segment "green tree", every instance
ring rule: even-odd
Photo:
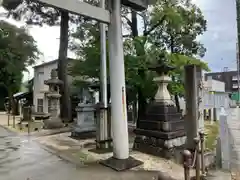
[[[203,57],[206,50],[203,46],[197,39],[198,36],[203,34],[206,29],[206,21],[200,9],[194,4],[193,4],[188,0],[181,1],[177,0],[178,1],[159,1],[157,5],[153,9],[150,16],[151,17],[150,22],[154,24],[154,23],[158,22],[159,18],[165,15],[165,19],[163,23],[154,30],[150,36],[152,44],[160,49],[169,51],[175,55],[170,57],[174,59],[171,61],[174,65],[176,63],[175,59],[180,62],[181,66],[188,64],[199,64],[199,61],[197,61],[196,57]],[[183,82],[182,80],[183,68],[178,69],[178,73],[172,74],[172,82],[170,86],[172,91],[174,88],[175,99],[178,109],[180,109],[178,98],[178,96],[182,96],[183,92]],[[200,63],[201,66],[205,67],[204,63]],[[182,56],[175,57],[178,55],[186,55]],[[190,58],[186,58],[187,55]]]
[[[23,0],[21,4],[18,8],[10,6],[5,6],[9,11],[9,16],[13,17],[16,20],[23,20],[29,25],[37,25],[41,26],[45,24],[51,26],[60,25],[60,40],[58,58],[59,59],[58,64],[58,78],[64,82],[60,89],[60,94],[62,95],[60,101],[60,115],[62,119],[67,121],[71,120],[71,112],[70,93],[67,78],[67,68],[68,60],[67,56],[68,48],[69,26],[69,22],[72,23],[78,22],[79,17],[71,14],[66,11],[44,5],[35,1],[29,0]]]
[[[5,87],[8,92],[8,96],[10,97],[11,102],[14,108],[13,98],[13,94],[17,92],[20,88],[23,75],[22,73],[28,65],[33,65],[38,57],[39,53],[36,43],[32,36],[28,34],[27,30],[24,28],[19,28],[4,21],[0,21],[0,59],[0,81],[1,87]]]
[[[196,58],[204,55],[205,49],[197,40],[197,36],[202,34],[206,29],[206,22],[200,10],[194,5],[185,0],[183,1],[176,1],[175,3],[168,1],[161,1],[156,4],[151,11],[140,13],[124,8],[122,12],[122,16],[125,27],[129,30],[129,34],[124,34],[124,49],[125,59],[126,81],[127,85],[131,90],[128,94],[128,101],[138,101],[139,107],[138,118],[143,118],[147,102],[153,98],[156,87],[155,83],[152,81],[155,74],[148,70],[148,66],[153,63],[161,53],[165,53],[170,64],[176,66],[176,70],[170,73],[173,75],[173,82],[169,85],[171,93],[176,94],[176,97],[183,95],[183,83],[182,79],[183,75],[183,66],[189,64],[197,64],[208,70],[207,64]],[[96,23],[82,23],[73,36],[82,42],[78,44],[76,40],[72,45],[72,49],[76,50],[82,61],[77,61],[75,65],[70,69],[70,73],[88,78],[92,78],[99,79],[100,65],[100,54],[99,31]],[[139,33],[138,20],[137,15],[143,18],[143,33]],[[83,41],[82,37],[87,37],[87,41]],[[129,12],[131,16],[129,17]]]

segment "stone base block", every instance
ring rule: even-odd
[[[73,128],[71,133],[71,137],[83,139],[90,138],[92,138],[96,136],[95,131],[96,133],[96,128],[94,127],[80,127],[76,126],[74,127]]]
[[[94,126],[82,127],[78,126],[74,126],[72,132],[75,133],[79,134],[84,133],[92,132],[96,132],[96,127]]]
[[[64,125],[60,118],[51,118],[43,121],[44,125],[44,129],[54,129],[63,128],[64,126]]]
[[[133,149],[141,152],[153,155],[166,158],[167,159],[174,159],[178,162],[181,162],[181,151],[185,150],[184,149],[185,142],[186,138],[185,136],[176,138],[174,139],[167,140],[157,139],[153,137],[147,137],[137,136],[135,139]],[[158,142],[163,142],[161,143],[156,143]]]
[[[144,163],[140,161],[135,159],[134,158],[130,156],[129,158],[125,159],[117,159],[113,157],[110,158],[106,160],[100,161],[100,165],[101,164],[105,166],[109,167],[117,171],[122,171],[130,169],[138,166]]]

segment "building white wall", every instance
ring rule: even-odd
[[[225,83],[223,82],[211,79],[206,81],[208,82],[207,83],[210,88],[210,91],[223,92],[225,92]]]
[[[225,92],[225,83],[220,81],[214,80],[212,78],[208,77],[207,81],[204,81],[204,87],[208,89],[210,91],[221,92]]]

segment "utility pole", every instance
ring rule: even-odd
[[[238,91],[238,95],[237,98],[238,96],[237,102],[239,106],[240,104],[240,96],[239,98],[240,94],[240,69],[239,65],[240,67],[239,58],[239,48],[238,43],[235,44],[237,45],[236,52],[237,52],[236,55],[237,69],[237,77]]]
[[[239,57],[240,49],[239,43],[240,41],[240,0],[236,0],[236,8],[237,24],[237,70],[238,86],[238,105],[240,104],[240,100],[239,95],[240,97],[240,86],[239,88],[240,82],[240,78],[239,67],[240,63],[239,65],[239,59],[240,55]]]

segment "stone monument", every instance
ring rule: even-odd
[[[75,110],[76,110],[77,114],[77,119],[75,120],[75,124],[72,131],[71,136],[76,137],[80,137],[83,133],[87,133],[96,131],[95,119],[94,114],[95,110],[95,106],[92,104],[79,103]]]
[[[156,72],[159,76],[154,79],[158,86],[157,92],[155,96],[155,100],[148,105],[145,115],[145,119],[141,119],[138,123],[137,127],[134,131],[136,135],[133,148],[140,151],[158,156],[161,156],[166,158],[170,158],[174,157],[176,148],[184,145],[186,139],[184,127],[184,121],[182,118],[181,112],[178,112],[176,107],[170,96],[167,86],[171,79],[168,75],[168,72],[175,69],[167,64],[164,56],[160,56],[157,64],[149,68],[151,70]]]
[[[59,93],[59,86],[63,84],[64,83],[60,80],[58,78],[56,69],[52,69],[51,74],[51,78],[48,80],[44,81],[45,84],[49,86],[49,91],[46,95],[49,100],[50,106],[49,111],[50,109],[49,115],[50,113],[50,118],[46,120],[44,120],[44,128],[50,129],[59,128],[63,127],[64,125],[59,117],[59,110],[60,112],[59,101],[61,96]]]

